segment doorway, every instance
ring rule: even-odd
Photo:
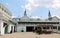
[[[5,27],[4,33],[6,33],[4,34],[8,33],[8,27],[7,23],[4,23],[3,27]]]
[[[34,28],[34,26],[27,26],[26,29],[27,32],[32,32]]]

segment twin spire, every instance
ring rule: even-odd
[[[52,19],[51,14],[49,10],[48,17],[50,21],[51,17]],[[26,9],[24,12],[24,16],[27,16]]]

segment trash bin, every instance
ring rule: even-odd
[[[21,30],[21,32],[24,32],[24,30]]]

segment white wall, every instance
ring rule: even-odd
[[[60,26],[60,24],[54,24],[52,25],[57,27],[57,29],[53,29],[53,32],[58,32],[59,30],[58,31],[58,26]]]
[[[26,32],[26,26],[37,26],[34,24],[17,24],[17,32],[21,32],[21,30],[25,30],[23,31]]]
[[[13,27],[12,31],[14,32],[14,25],[10,23],[8,27],[8,33],[10,33],[11,29],[11,27]]]
[[[17,32],[21,32],[21,30],[25,30],[23,31],[26,32],[26,26],[22,26],[24,25],[20,26],[21,25],[18,26],[17,27]]]
[[[11,25],[9,25],[8,28],[8,33],[10,33],[11,29]]]

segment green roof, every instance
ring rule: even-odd
[[[10,23],[15,24],[17,24],[11,20],[9,20]]]

